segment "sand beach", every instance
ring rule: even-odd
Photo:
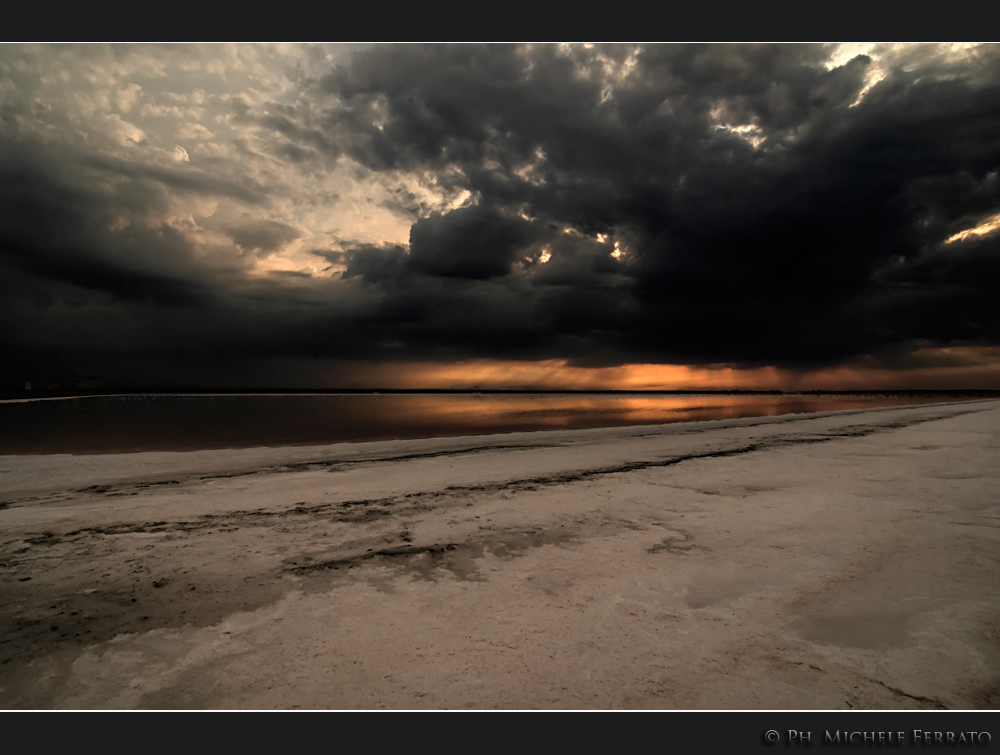
[[[976,709],[1000,707],[1000,402],[988,400],[723,421],[330,445],[206,451],[0,456],[0,709]]]

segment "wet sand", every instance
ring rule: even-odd
[[[96,455],[0,456],[0,708],[669,709],[823,709],[998,708],[1000,698],[1000,400],[666,425],[302,447]]]

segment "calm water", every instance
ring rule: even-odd
[[[0,404],[0,454],[63,453],[99,453],[129,451],[232,448],[468,435],[526,431],[650,424],[943,402],[943,397],[766,395],[603,395],[599,394],[433,395],[396,394],[340,395],[200,396],[142,396],[96,397]]]

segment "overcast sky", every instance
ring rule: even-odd
[[[0,44],[0,332],[2,389],[48,384],[141,387],[507,387],[698,388],[1000,387],[1000,46],[851,44],[843,45],[18,45]]]

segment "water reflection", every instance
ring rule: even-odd
[[[519,394],[490,395],[343,394],[333,395],[213,396],[148,396],[98,397],[19,403],[0,403],[0,453],[91,453],[152,450],[184,450],[328,443],[666,423],[941,402],[940,396],[693,395]]]

